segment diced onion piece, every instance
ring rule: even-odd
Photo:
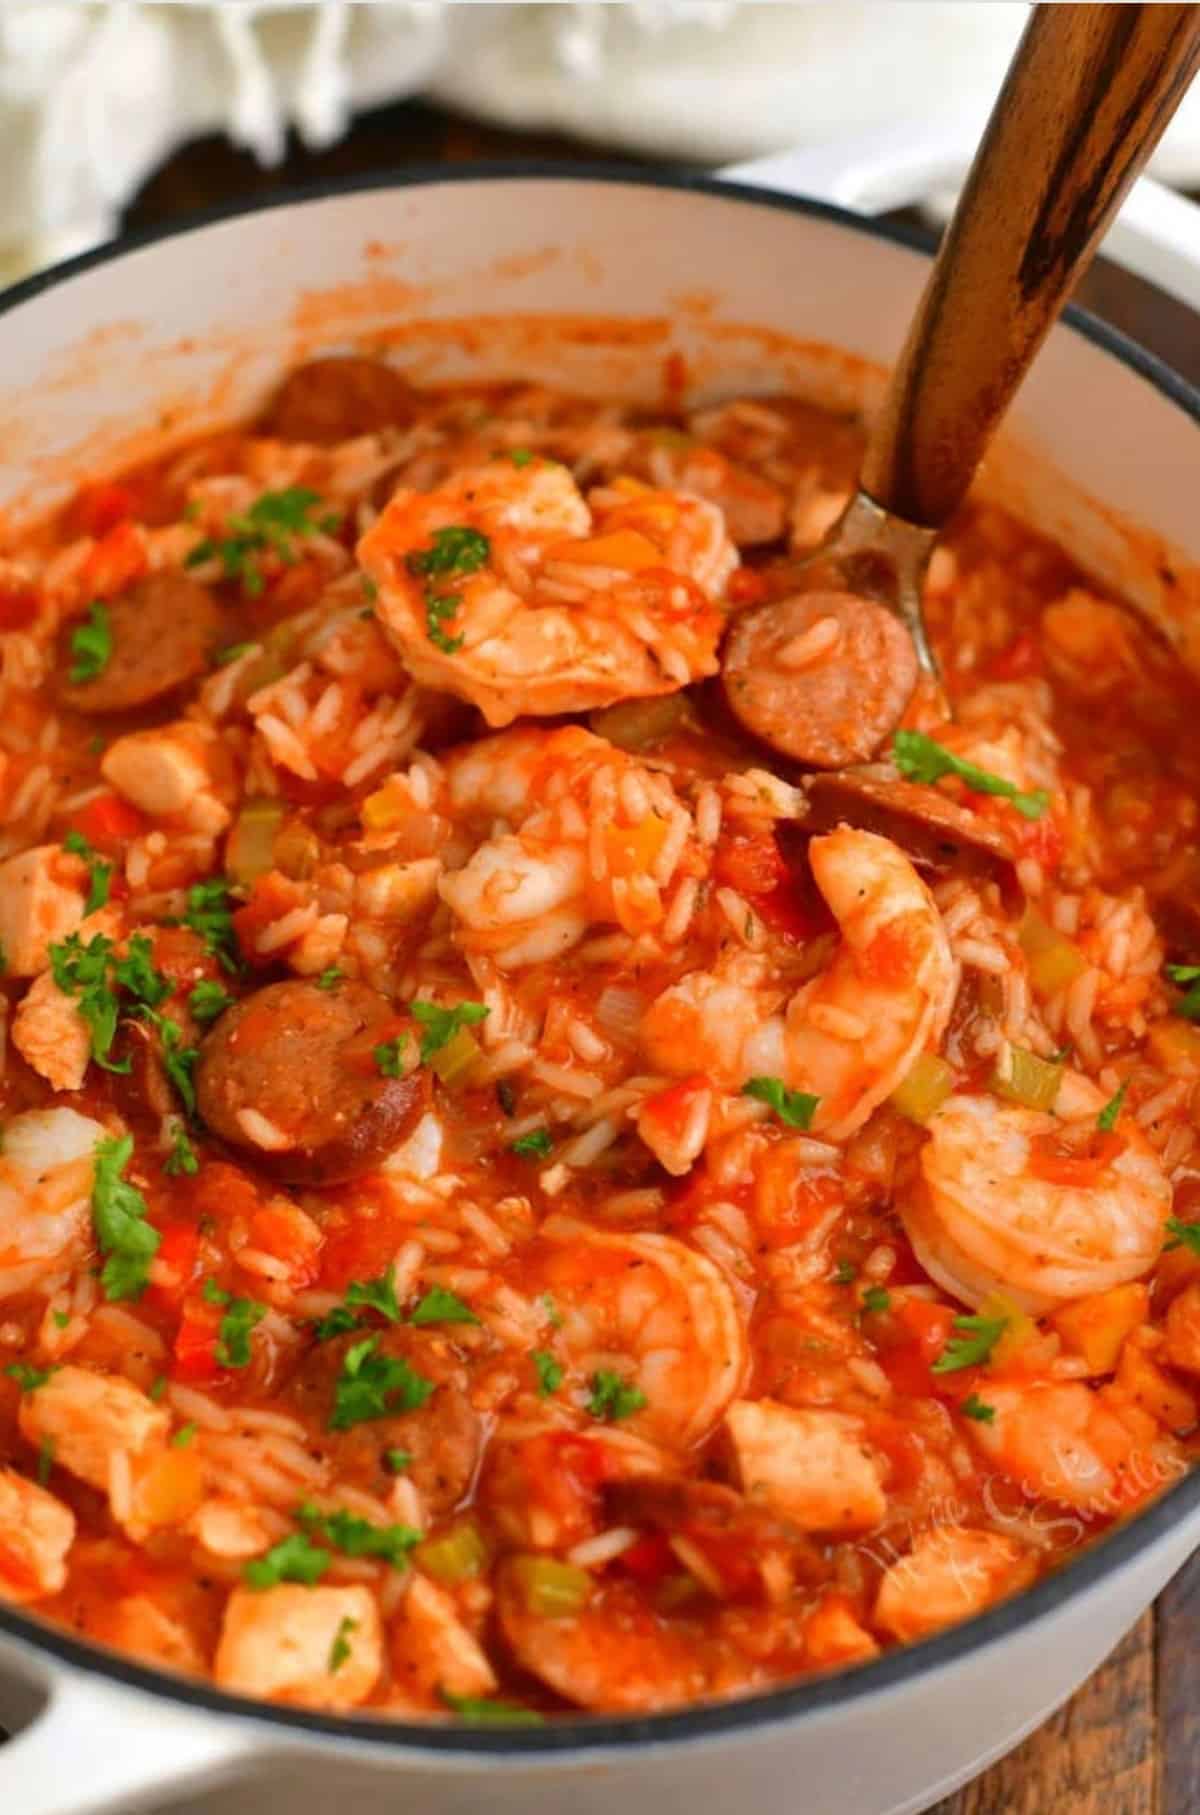
[[[1019,942],[1028,962],[1030,978],[1035,989],[1044,997],[1057,994],[1087,970],[1089,962],[1077,945],[1054,929],[1030,908],[1024,916],[1019,932]]]
[[[480,1044],[466,1028],[459,1028],[439,1051],[429,1059],[430,1068],[447,1088],[456,1088],[466,1084],[481,1055]]]
[[[638,991],[613,985],[603,990],[597,999],[594,1012],[597,1026],[610,1034],[622,1039],[633,1039],[637,1033],[646,1008],[645,1000]],[[1196,1036],[1200,1043],[1200,1033]]]
[[[1182,1070],[1193,1076],[1200,1070],[1200,1028],[1175,1017],[1168,1017],[1152,1025],[1147,1034],[1147,1044],[1156,1062],[1167,1072]]]
[[[586,1604],[591,1591],[591,1577],[586,1570],[548,1556],[533,1555],[517,1557],[510,1566],[527,1609],[532,1614],[549,1618],[570,1616],[579,1612]]]
[[[1053,1108],[1061,1086],[1064,1068],[1062,1063],[1045,1060],[1022,1048],[1011,1045],[991,1081],[991,1088],[997,1096],[1031,1110],[1047,1112]]]
[[[320,840],[315,831],[299,819],[291,819],[284,824],[276,837],[274,849],[274,866],[291,879],[301,881],[310,879],[314,873],[320,858],[321,849]]]
[[[251,797],[241,810],[229,834],[226,851],[226,871],[236,883],[247,886],[274,867],[274,848],[276,835],[284,819],[285,805],[280,799],[272,797]]]
[[[398,784],[397,779],[393,778],[363,800],[360,810],[361,819],[364,829],[369,832],[384,832],[394,829],[412,809],[412,798],[407,786]]]
[[[425,1540],[414,1551],[414,1560],[423,1572],[443,1584],[452,1586],[480,1575],[488,1564],[489,1554],[487,1546],[477,1526],[470,1519],[464,1520],[439,1537]]]
[[[1051,1322],[1070,1349],[1082,1356],[1091,1375],[1109,1374],[1115,1369],[1126,1337],[1144,1322],[1148,1311],[1148,1290],[1144,1284],[1133,1281],[1081,1299],[1062,1307],[1051,1316]]]
[[[892,1105],[909,1119],[920,1124],[926,1124],[952,1092],[955,1080],[955,1070],[946,1060],[932,1053],[924,1053],[919,1056],[909,1072],[891,1096]]]

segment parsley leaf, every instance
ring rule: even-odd
[[[931,1372],[938,1374],[956,1371],[986,1362],[996,1344],[1008,1326],[1008,1317],[988,1318],[976,1315],[959,1315],[954,1318],[954,1328],[964,1333],[960,1336],[951,1338],[939,1356],[931,1365]]]
[[[213,1022],[232,1004],[234,999],[219,981],[202,980],[193,987],[188,998],[188,1008],[194,1020],[203,1025]]]
[[[343,1431],[363,1421],[417,1410],[425,1404],[435,1390],[436,1383],[422,1376],[405,1361],[377,1353],[379,1338],[373,1335],[352,1346],[344,1355],[342,1372],[335,1385],[335,1400],[329,1428]]]
[[[840,1285],[847,1285],[853,1282],[856,1276],[857,1270],[853,1263],[845,1259],[841,1259],[837,1262],[833,1275],[833,1283]]]
[[[250,1339],[253,1330],[266,1314],[267,1307],[248,1298],[235,1297],[221,1287],[210,1276],[202,1285],[202,1296],[207,1302],[224,1307],[224,1314],[221,1318],[214,1353],[219,1365],[228,1368],[243,1368],[249,1365],[252,1353]]]
[[[407,1043],[407,1035],[400,1034],[387,1041],[381,1042],[373,1048],[373,1055],[377,1068],[382,1076],[396,1079],[404,1077],[403,1056]]]
[[[263,1591],[286,1581],[314,1585],[328,1568],[332,1560],[329,1551],[312,1544],[304,1532],[295,1532],[280,1541],[262,1557],[245,1562],[242,1574],[250,1587]]]
[[[110,976],[110,960],[114,942],[102,934],[96,934],[84,945],[78,933],[73,933],[64,941],[47,947],[52,973],[57,989],[76,1000],[78,1011],[89,1032],[92,1059],[109,1071],[129,1072],[131,1059],[118,1063],[109,1059],[118,1020],[118,1002]]]
[[[427,1291],[412,1312],[410,1320],[413,1325],[421,1326],[435,1324],[479,1324],[480,1319],[462,1299],[450,1291],[435,1285]]]
[[[166,977],[153,967],[153,944],[144,934],[134,934],[129,941],[125,957],[112,961],[112,974],[114,983],[131,995],[141,1006],[154,1009],[171,994],[172,986]]]
[[[882,1313],[890,1307],[891,1301],[891,1294],[882,1287],[871,1286],[863,1293],[862,1306],[865,1311],[873,1313]]]
[[[491,1012],[483,1003],[464,1001],[448,1009],[423,1001],[414,1001],[409,1006],[409,1012],[424,1030],[420,1043],[420,1061],[425,1065],[462,1028],[481,1023]]]
[[[1126,1078],[1112,1098],[1097,1115],[1097,1128],[1103,1132],[1111,1132],[1115,1127],[1121,1112],[1128,1089],[1130,1080]]]
[[[184,1127],[180,1125],[175,1128],[171,1148],[164,1163],[164,1171],[169,1176],[195,1176],[199,1170],[199,1159]]]
[[[253,641],[244,641],[227,645],[217,651],[213,659],[215,666],[221,666],[230,665],[257,646]]]
[[[45,1487],[48,1481],[54,1464],[56,1449],[54,1439],[46,1436],[40,1445],[36,1464],[36,1478],[40,1486]]]
[[[198,1427],[194,1421],[189,1421],[180,1426],[172,1435],[170,1439],[171,1446],[177,1448],[186,1448],[191,1444],[195,1437]]]
[[[53,1368],[39,1369],[25,1362],[15,1362],[5,1366],[4,1374],[15,1381],[24,1393],[33,1392],[45,1384],[56,1370]]]
[[[962,1402],[959,1408],[963,1415],[977,1422],[986,1423],[992,1423],[995,1418],[995,1407],[982,1401],[973,1391]]]
[[[402,1312],[394,1290],[394,1267],[389,1267],[383,1275],[363,1282],[355,1281],[349,1284],[345,1293],[345,1305],[369,1307],[376,1310],[393,1323],[401,1322]]]
[[[440,591],[437,582],[451,576],[475,573],[485,564],[490,554],[490,544],[487,537],[467,526],[450,526],[433,531],[430,549],[410,553],[405,560],[409,573],[426,578],[425,600],[428,637],[443,653],[452,654],[462,647],[464,637],[448,635],[444,625],[454,617],[462,596],[454,591]]]
[[[529,1354],[537,1375],[539,1396],[545,1397],[557,1391],[562,1382],[564,1374],[563,1368],[549,1351],[541,1350],[533,1350]]]
[[[69,647],[73,659],[68,674],[69,683],[78,685],[93,680],[103,673],[111,659],[113,648],[113,640],[109,613],[105,604],[97,600],[89,606],[87,619],[75,628],[69,639]]]
[[[1191,1021],[1200,1021],[1200,965],[1166,965],[1165,975],[1175,984],[1185,989],[1185,994],[1174,1006],[1174,1014]]]
[[[192,568],[219,559],[225,579],[239,581],[245,595],[260,596],[266,583],[257,557],[271,551],[284,565],[293,565],[298,558],[295,542],[300,537],[333,531],[341,519],[330,512],[314,519],[313,511],[321,502],[319,495],[306,487],[295,486],[262,494],[245,512],[231,513],[226,520],[224,538],[204,538],[185,558],[184,567]]]
[[[388,1472],[394,1474],[401,1474],[410,1466],[413,1459],[412,1453],[399,1447],[387,1448],[382,1459]]]
[[[89,891],[84,911],[86,916],[107,905],[109,898],[113,864],[100,858],[94,848],[82,833],[74,829],[68,831],[63,840],[63,850],[80,857],[87,865],[89,873]]]
[[[447,1707],[464,1721],[470,1723],[503,1726],[541,1726],[545,1718],[535,1710],[518,1704],[499,1700],[455,1695],[442,1687],[439,1692]]]
[[[423,1538],[420,1531],[405,1524],[375,1525],[342,1509],[325,1514],[309,1501],[296,1508],[296,1517],[307,1533],[320,1537],[344,1555],[355,1558],[380,1558],[395,1567],[405,1567],[409,1551]]]
[[[786,1089],[781,1079],[767,1076],[751,1077],[742,1087],[742,1093],[767,1104],[785,1125],[802,1130],[808,1130],[820,1101],[819,1097],[802,1092]]]
[[[329,1674],[335,1674],[351,1656],[350,1636],[358,1629],[358,1622],[347,1615],[340,1620],[335,1637],[330,1648],[328,1663]]]
[[[554,1144],[553,1139],[546,1128],[538,1128],[511,1142],[509,1150],[515,1155],[525,1158],[542,1158],[550,1155]]]
[[[591,1395],[586,1408],[590,1415],[598,1420],[615,1421],[622,1419],[645,1407],[647,1403],[645,1394],[635,1386],[631,1386],[612,1370],[600,1369],[593,1374],[591,1382]]]
[[[183,1032],[176,1021],[160,1015],[152,1009],[144,1008],[141,1013],[158,1031],[162,1044],[162,1061],[167,1075],[175,1087],[189,1115],[195,1114],[196,1101],[193,1072],[200,1053],[197,1047],[182,1047]]]
[[[331,991],[342,978],[344,974],[338,967],[329,967],[320,973],[316,979],[317,987],[323,991]]]
[[[318,1342],[323,1342],[336,1336],[354,1331],[363,1327],[363,1320],[355,1316],[345,1305],[341,1304],[336,1306],[322,1318],[315,1320],[313,1326],[314,1336]]]
[[[1022,791],[1012,783],[957,756],[924,734],[913,730],[898,730],[893,737],[893,753],[897,768],[906,779],[932,784],[946,775],[956,775],[973,791],[1009,800],[1021,815],[1030,820],[1039,820],[1049,808],[1049,794],[1044,790]]]
[[[159,1231],[146,1221],[147,1205],[141,1193],[122,1176],[134,1152],[132,1135],[98,1141],[94,1151],[94,1180],[92,1194],[92,1215],[99,1247],[107,1258],[100,1277],[105,1296],[110,1300],[138,1299],[147,1284],[150,1264],[162,1241]]]
[[[224,879],[216,878],[191,885],[187,893],[187,907],[182,922],[201,937],[208,954],[216,958],[229,973],[235,974],[242,968],[237,954],[233,926],[233,914],[229,904],[230,886]]]
[[[1167,1219],[1166,1228],[1173,1239],[1166,1243],[1166,1251],[1185,1245],[1192,1253],[1200,1256],[1200,1221],[1185,1221],[1172,1217]]]

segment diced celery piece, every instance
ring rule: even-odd
[[[1055,995],[1087,970],[1088,961],[1076,944],[1053,928],[1032,909],[1027,909],[1019,931],[1019,942],[1028,960],[1030,978],[1036,990],[1043,996]]]
[[[429,1060],[430,1068],[446,1087],[451,1088],[465,1084],[481,1055],[481,1049],[477,1040],[466,1028],[458,1028],[447,1042]]]
[[[510,1568],[529,1613],[549,1618],[564,1617],[579,1612],[586,1604],[591,1592],[592,1579],[586,1570],[548,1556],[532,1555],[515,1558]]]
[[[925,1053],[919,1056],[902,1082],[892,1093],[891,1103],[899,1112],[915,1122],[925,1125],[954,1089],[955,1075],[953,1067],[944,1059],[935,1054]]]
[[[1003,1070],[998,1069],[990,1082],[993,1092],[1006,1100],[1031,1110],[1048,1111],[1053,1108],[1061,1085],[1064,1067],[1061,1062],[1048,1061],[1018,1047],[1009,1047]]]
[[[284,802],[275,797],[251,797],[242,808],[229,834],[226,850],[226,868],[230,877],[240,885],[249,886],[259,877],[274,867],[274,843],[285,814]]]
[[[444,1534],[422,1542],[414,1551],[414,1559],[422,1571],[443,1584],[453,1585],[482,1574],[489,1560],[487,1546],[477,1526],[471,1520],[463,1520]]]

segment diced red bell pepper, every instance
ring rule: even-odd
[[[155,1256],[155,1281],[149,1291],[156,1302],[165,1306],[173,1305],[186,1293],[194,1281],[199,1255],[199,1232],[190,1223],[173,1223],[163,1230],[159,1247]]]
[[[1012,681],[1026,678],[1042,673],[1043,664],[1040,646],[1036,637],[1031,632],[1020,632],[1012,642],[993,659],[989,666],[989,677],[998,681]]]
[[[103,599],[115,598],[144,574],[147,567],[146,555],[141,536],[133,524],[127,520],[119,523],[98,540],[86,558],[81,575],[85,592]]]
[[[914,1397],[929,1397],[939,1390],[939,1381],[930,1370],[952,1336],[955,1313],[950,1307],[915,1298],[907,1298],[895,1304],[890,1324],[893,1340],[881,1345],[878,1352],[880,1364],[897,1392]]]
[[[38,592],[30,587],[2,585],[0,589],[0,633],[29,629],[37,620],[40,609],[40,598]]]
[[[645,1587],[655,1587],[669,1575],[678,1572],[680,1566],[666,1536],[659,1532],[645,1532],[616,1559],[619,1566]]]
[[[642,1112],[658,1124],[668,1138],[677,1139],[681,1137],[685,1129],[694,1104],[700,1092],[710,1089],[709,1081],[703,1074],[693,1074],[644,1099]]]
[[[99,538],[118,525],[136,514],[136,497],[128,486],[112,482],[100,482],[80,489],[70,507],[70,524],[75,533]]]
[[[93,798],[72,818],[72,828],[79,831],[93,846],[102,851],[113,851],[140,835],[147,822],[138,810],[115,793],[104,793]]]
[[[197,1296],[186,1299],[174,1346],[173,1378],[183,1383],[195,1384],[212,1383],[220,1372],[216,1356],[222,1310]]]

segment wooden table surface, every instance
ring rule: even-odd
[[[935,1815],[1200,1815],[1200,1554],[1072,1701],[1024,1744],[956,1795],[935,1806]],[[292,144],[285,164],[269,172],[217,139],[199,141],[178,154],[149,181],[128,212],[129,227],[150,226],[189,211],[300,184],[418,163],[605,156],[548,135],[518,135],[462,122],[417,102],[377,110],[361,119],[345,141],[318,155]],[[1079,299],[1200,384],[1200,320],[1189,310],[1112,266],[1100,264],[1086,278]]]

